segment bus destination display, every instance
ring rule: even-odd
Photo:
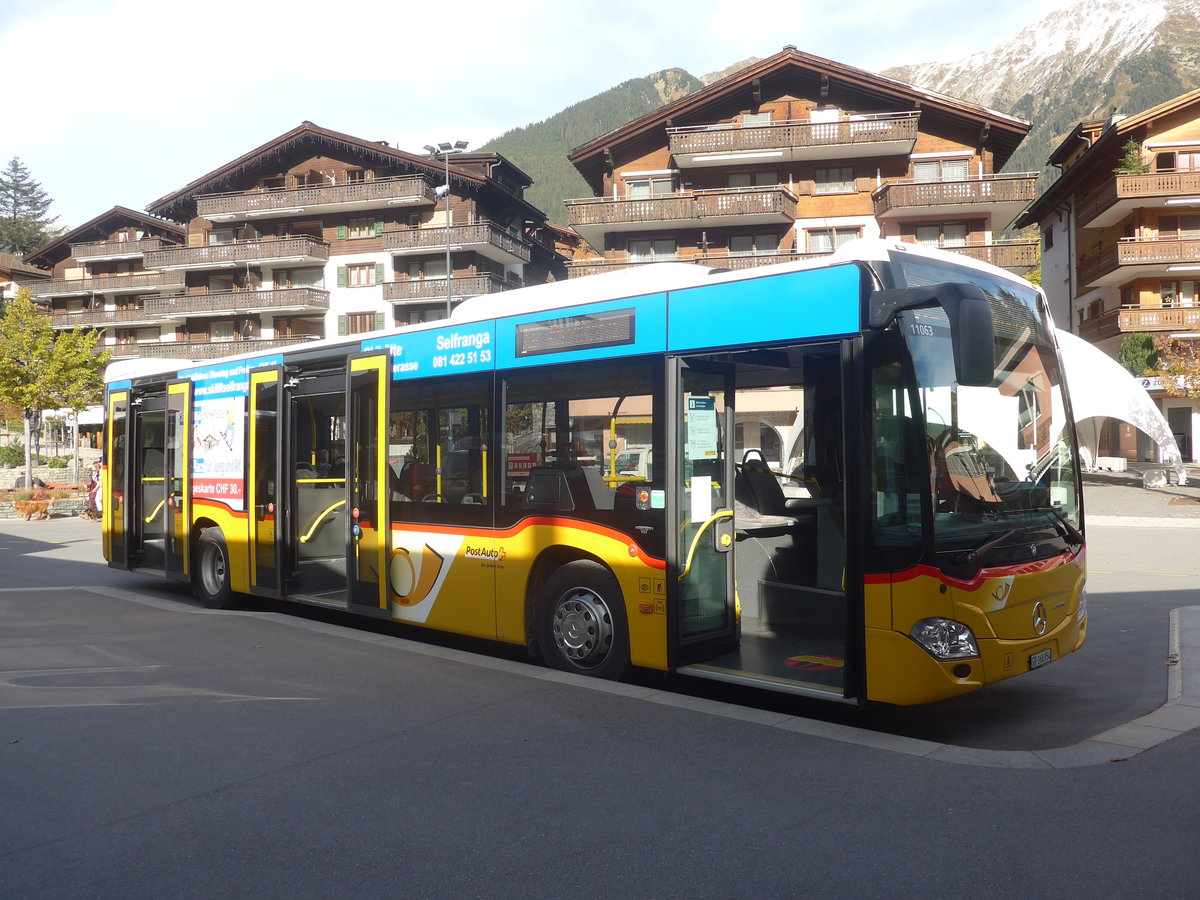
[[[633,344],[635,339],[635,309],[629,308],[553,319],[516,325],[516,354],[517,358],[589,349]]]

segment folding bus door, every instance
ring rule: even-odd
[[[282,368],[255,369],[250,373],[249,422],[249,470],[247,483],[251,572],[250,590],[253,594],[278,597],[282,588],[282,540],[286,532],[283,522],[285,511],[279,499],[283,431],[280,425]]]
[[[378,616],[388,616],[387,569],[389,536],[388,497],[388,392],[390,373],[390,355],[377,355],[350,359],[347,390],[349,419],[346,476],[346,503],[350,518],[347,554],[347,582],[349,607],[355,611]]]
[[[177,580],[186,580],[189,572],[189,542],[191,515],[190,491],[191,417],[192,382],[184,380],[168,385],[164,425],[165,432],[164,451],[164,491],[165,495],[164,520],[165,573]]]
[[[124,569],[129,567],[129,549],[127,536],[129,531],[127,496],[128,492],[129,447],[128,434],[129,390],[120,390],[109,393],[106,421],[105,448],[105,468],[102,486],[102,526],[104,538],[104,553],[111,567]]]

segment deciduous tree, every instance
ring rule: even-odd
[[[1172,396],[1195,398],[1200,397],[1200,341],[1168,336],[1155,337],[1155,343],[1158,354],[1158,369],[1162,376],[1163,386],[1167,393]]]
[[[21,288],[0,321],[0,402],[10,403],[24,412],[25,462],[26,485],[32,484],[31,421],[34,414],[49,409],[67,409],[77,413],[101,398],[103,385],[102,374],[109,355],[107,351],[97,354],[95,348],[101,332],[78,329],[56,333],[47,317],[38,311],[28,288]]]

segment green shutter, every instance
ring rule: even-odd
[[[343,336],[347,335],[347,315],[338,315],[338,335]]]
[[[376,236],[380,236],[384,234],[384,220],[381,218],[375,221],[374,233]]]
[[[348,235],[347,225],[338,225],[336,229],[337,240],[346,240]]]
[[[375,330],[379,331],[385,329],[385,314],[382,312],[376,312],[375,317]]]
[[[375,270],[375,284],[382,284],[385,279],[385,267],[383,263],[377,263]]]
[[[347,283],[347,267],[341,265],[337,270],[337,287],[346,287]]]

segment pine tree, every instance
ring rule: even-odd
[[[47,243],[56,234],[53,225],[57,218],[47,216],[52,200],[17,157],[13,157],[4,171],[0,173],[0,251],[21,255],[32,252]]]

